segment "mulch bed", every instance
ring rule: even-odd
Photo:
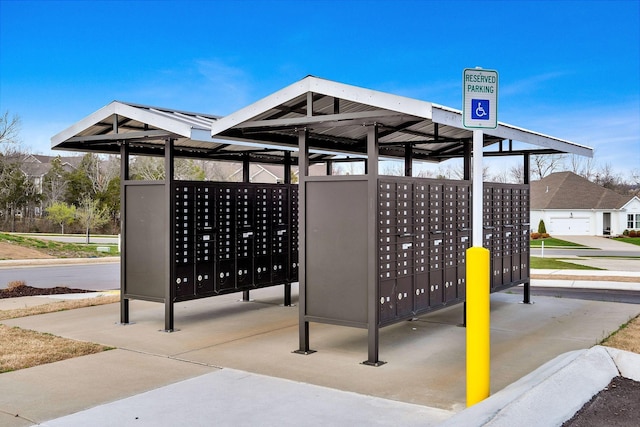
[[[17,286],[6,289],[0,289],[0,299],[28,296],[49,295],[54,295],[74,293],[83,293],[94,292],[94,291],[64,287],[38,288],[26,285],[21,286]]]
[[[564,423],[562,427],[589,427],[596,426],[619,427],[637,427],[640,423],[640,382],[619,376],[612,379],[611,383],[596,395],[588,402],[569,420]]]

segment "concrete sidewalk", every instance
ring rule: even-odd
[[[164,310],[161,304],[131,300],[131,325],[120,326],[118,303],[4,321],[5,324],[113,346],[115,350],[0,375],[0,389],[12,391],[0,394],[0,425],[19,426],[38,424],[57,425],[117,425],[174,425],[178,422],[197,425],[437,425],[465,409],[465,329],[460,327],[463,306],[456,306],[381,329],[380,356],[388,364],[375,368],[360,364],[366,359],[367,339],[365,330],[311,323],[310,346],[319,352],[306,356],[290,353],[298,347],[298,308],[281,306],[283,290],[278,287],[252,291],[253,302],[241,302],[236,294],[176,304],[176,326],[180,331],[169,334],[162,332]],[[566,352],[588,349],[640,312],[639,305],[538,297],[533,305],[519,304],[520,296],[504,292],[491,296],[492,395]],[[294,304],[298,294],[294,285]]]

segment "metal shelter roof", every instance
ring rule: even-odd
[[[181,111],[117,101],[113,101],[51,138],[53,149],[72,151],[119,154],[121,144],[127,141],[131,155],[142,155],[163,156],[166,141],[170,138],[174,140],[175,157],[200,158],[239,161],[248,158],[252,161],[266,163],[280,163],[284,155],[285,149],[247,143],[231,143],[211,138],[211,125],[220,117],[206,114]]]
[[[472,141],[473,131],[462,126],[462,112],[428,102],[348,85],[309,76],[213,123],[212,132],[213,137],[241,141],[261,142],[289,146],[298,146],[297,129],[307,129],[309,147],[335,152],[366,153],[366,125],[376,124],[379,128],[380,156],[404,157],[407,144],[412,146],[413,159],[439,161],[463,156],[463,142]],[[591,148],[500,122],[496,129],[484,129],[484,145],[488,146],[506,140],[525,142],[543,148],[538,150],[502,151],[502,146],[494,155],[512,155],[526,152],[543,153],[572,153],[590,157],[593,153]]]
[[[460,111],[428,102],[308,76],[299,81],[225,117],[180,111],[115,101],[81,120],[52,138],[52,148],[71,151],[117,153],[125,140],[129,145],[131,154],[154,155],[161,156],[168,138],[174,139],[175,156],[237,161],[248,158],[252,161],[266,163],[281,162],[285,151],[293,151],[294,164],[297,160],[298,130],[305,129],[308,133],[308,144],[312,151],[310,161],[321,161],[336,152],[363,156],[366,152],[367,125],[377,124],[379,131],[380,156],[390,158],[405,158],[406,150],[411,149],[413,159],[438,162],[451,158],[463,156],[464,144],[472,140],[472,130],[462,127],[462,115]],[[484,155],[499,155],[571,153],[592,157],[592,148],[499,122],[497,129],[484,129],[484,146],[499,143],[499,150],[488,151]],[[539,147],[531,150],[513,150],[511,145],[504,151],[501,142],[506,140],[524,142]]]

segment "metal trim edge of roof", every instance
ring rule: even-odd
[[[555,149],[566,153],[570,153],[589,157],[593,157],[593,149],[589,147],[572,142],[519,127],[498,121],[498,125],[496,129],[483,129],[483,132],[489,135],[505,139],[510,139],[543,147]],[[438,123],[458,128],[465,129],[462,125],[462,111],[441,105],[433,104],[433,116],[432,121]]]
[[[173,118],[169,116],[160,108],[135,104],[130,104],[119,101],[113,101],[103,107],[55,135],[51,139],[51,148],[54,149],[84,130],[115,114],[145,123],[149,124],[195,141],[208,142],[213,142],[208,128],[197,127],[190,123],[185,118]],[[154,108],[158,111],[154,113]]]

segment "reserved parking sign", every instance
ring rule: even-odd
[[[467,128],[497,128],[498,74],[496,70],[486,70],[478,68],[466,68],[463,73],[463,126]]]

